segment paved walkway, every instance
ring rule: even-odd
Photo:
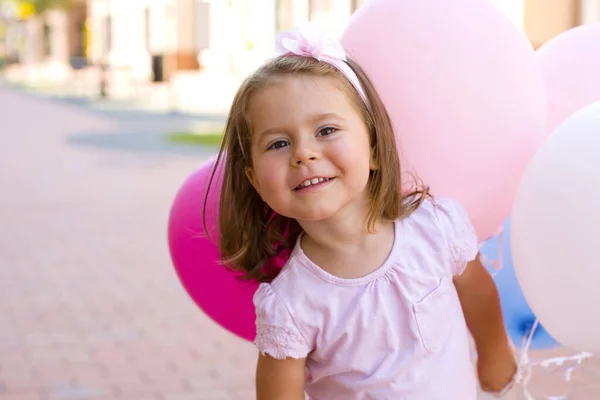
[[[168,116],[94,106],[79,100],[52,100],[0,86],[1,129],[0,134],[0,400],[114,400],[254,400],[253,378],[256,353],[252,345],[224,331],[199,311],[182,288],[171,265],[166,242],[166,228],[169,209],[175,193],[188,174],[211,155],[213,151],[169,145],[162,140],[162,132],[186,126],[191,120],[182,116]],[[600,398],[600,363],[598,358],[577,368],[575,362],[536,367],[530,386],[532,397],[524,397],[520,387],[508,399],[549,399],[590,400]],[[553,355],[546,351],[535,356],[547,358]]]
[[[187,124],[185,118],[129,113],[94,111],[81,104],[52,101],[0,87],[1,132],[0,137],[0,400],[82,399],[173,400],[201,400],[252,399],[255,351],[252,345],[228,333],[213,323],[194,305],[180,285],[171,265],[166,242],[166,224],[171,201],[181,182],[213,151],[167,146],[160,139],[160,134],[167,129]]]

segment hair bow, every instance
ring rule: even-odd
[[[293,54],[308,57],[312,57],[320,61],[324,61],[323,58],[332,58],[346,61],[346,57],[345,50],[339,42],[327,40],[315,25],[306,23],[295,27],[290,30],[279,33],[276,38],[276,51],[278,55]]]
[[[337,41],[327,40],[315,25],[309,23],[305,23],[294,27],[290,30],[279,33],[276,37],[275,51],[278,56],[290,55],[292,54],[305,57],[311,57],[319,61],[328,63],[338,69],[350,82],[357,91],[365,103],[368,104],[366,96],[364,91],[357,76],[346,62],[346,53],[342,45]]]

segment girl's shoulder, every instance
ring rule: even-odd
[[[436,230],[446,237],[451,236],[458,230],[473,230],[467,213],[464,207],[458,202],[452,199],[444,197],[427,197],[416,210],[405,219],[406,222],[420,225],[424,228],[428,228],[429,231]]]
[[[408,218],[418,218],[427,216],[432,217],[437,220],[439,216],[455,218],[455,217],[466,218],[468,219],[466,212],[463,206],[457,201],[447,197],[433,196],[424,199],[421,204]]]
[[[269,304],[280,304],[284,307],[289,308],[295,303],[297,297],[304,297],[306,289],[314,286],[309,273],[299,265],[295,252],[293,250],[281,270],[271,282],[260,284],[254,296],[254,300],[255,306],[259,307]]]
[[[478,239],[465,208],[458,202],[452,199],[444,197],[426,198],[421,205],[409,216],[401,222],[405,228],[410,231],[411,235],[405,235],[412,240],[437,245],[447,256],[454,269],[452,273],[457,274],[462,272],[466,263],[474,258],[478,252]]]

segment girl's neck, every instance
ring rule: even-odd
[[[321,227],[313,227],[309,225],[309,230],[304,232],[301,244],[304,254],[315,264],[332,275],[346,279],[351,279],[365,276],[379,268],[389,255],[394,244],[394,224],[390,221],[380,221],[376,223],[373,231],[369,232],[366,221],[362,219],[348,219],[338,224],[325,224]]]
[[[370,202],[365,200],[350,204],[329,218],[318,221],[298,221],[304,231],[301,246],[304,253],[312,262],[329,273],[341,278],[354,278],[364,276],[380,267],[389,254],[394,242],[394,224],[390,221],[378,221],[371,232],[368,228],[367,219],[370,207]]]
[[[365,203],[346,209],[341,210],[333,216],[323,220],[315,221],[298,221],[304,232],[304,239],[323,249],[337,250],[346,248],[359,246],[363,244],[369,235],[367,223],[367,218],[369,210],[369,205]]]

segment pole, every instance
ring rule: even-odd
[[[109,47],[111,35],[112,24],[110,23],[111,13],[111,0],[105,0],[106,6],[106,17],[104,23],[104,41],[102,61],[100,67],[101,71],[100,82],[100,97],[105,99],[108,95],[107,91],[108,69],[108,65]]]
[[[178,1],[171,4],[168,15],[169,23],[166,25],[171,28],[171,32],[173,39],[172,43],[169,43],[171,52],[170,62],[168,62],[169,72],[168,70],[167,95],[167,108],[169,113],[173,114],[177,112],[177,101],[173,79],[178,69],[179,63],[178,56],[179,52],[178,45],[178,19],[180,15],[180,8],[183,5]]]

